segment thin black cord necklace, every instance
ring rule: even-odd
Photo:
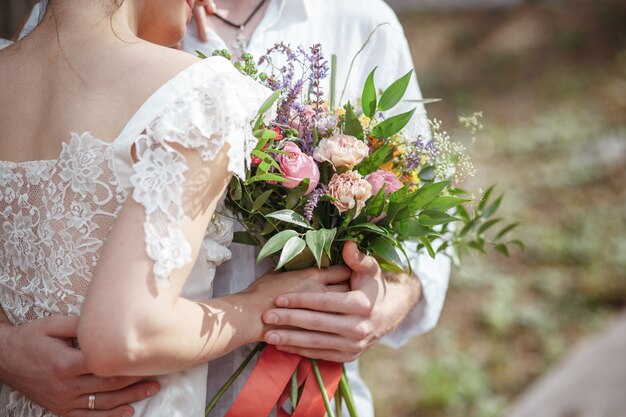
[[[238,33],[235,41],[232,46],[240,55],[244,53],[248,45],[248,41],[245,36],[245,27],[258,12],[267,0],[261,0],[252,12],[243,23],[237,24],[225,18],[214,11],[213,16],[217,18],[224,23],[234,28],[238,29]]]

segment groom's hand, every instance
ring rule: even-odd
[[[15,327],[0,322],[0,380],[7,384],[41,406],[57,415],[65,417],[112,417],[133,416],[134,410],[129,404],[143,399],[156,393],[159,389],[158,383],[153,381],[140,381],[144,378],[130,377],[103,378],[88,374],[83,355],[80,350],[72,347],[71,339],[76,336],[77,317],[54,316],[33,321],[20,327]],[[92,394],[96,394],[95,410],[88,410],[89,397]]]
[[[280,350],[309,357],[340,362],[347,362],[357,359],[377,340],[397,327],[419,299],[421,294],[419,280],[404,274],[395,274],[386,280],[375,259],[360,252],[353,242],[347,242],[343,252],[344,262],[351,268],[350,291],[335,293],[298,292],[281,295],[276,300],[276,308],[266,311],[262,318],[267,325],[280,326],[265,333],[265,341]]]

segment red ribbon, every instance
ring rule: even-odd
[[[298,355],[278,351],[272,346],[266,346],[248,380],[225,417],[265,417],[269,415],[273,408],[277,406],[279,417],[289,417],[289,414],[281,407],[289,395],[290,380],[294,372],[298,369],[298,385],[304,385],[298,404],[291,417],[324,417],[326,410],[318,383],[312,370],[310,361]],[[319,360],[318,365],[328,397],[332,398],[338,386],[342,373],[342,366],[338,363]]]

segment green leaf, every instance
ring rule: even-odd
[[[394,227],[394,230],[404,236],[412,238],[420,237],[429,235],[433,234],[437,234],[434,230],[428,227],[422,225],[417,219],[413,218],[408,218],[403,220],[398,223],[397,227]]]
[[[465,221],[469,221],[470,219],[469,214],[466,209],[462,206],[457,206],[456,211],[457,214]]]
[[[485,219],[490,217],[491,216],[496,212],[500,205],[504,195],[500,195],[494,202],[489,205],[481,215],[481,217]]]
[[[266,174],[257,175],[253,177],[246,180],[246,185],[248,185],[255,182],[262,181],[272,181],[285,182],[289,181],[285,178],[277,174],[269,173],[264,173]]]
[[[259,139],[268,140],[275,138],[278,134],[278,133],[271,129],[258,129],[254,131],[253,132],[253,136]]]
[[[380,166],[389,161],[393,157],[393,153],[394,147],[392,144],[386,144],[375,151],[370,155],[364,159],[361,163],[357,165],[356,170],[363,176],[365,176],[380,169]]]
[[[308,189],[310,181],[311,180],[307,178],[301,181],[300,185],[288,192],[287,197],[285,201],[285,207],[288,209],[293,209],[298,206],[298,205]]]
[[[486,190],[481,199],[477,208],[477,211],[481,212],[484,208],[487,203],[492,192],[495,186],[496,185],[492,185]]]
[[[267,201],[273,192],[273,190],[267,190],[257,197],[253,203],[251,211],[255,212],[261,208]]]
[[[315,258],[318,268],[321,268],[322,256],[324,249],[326,234],[321,230],[311,230],[306,233],[305,237],[307,245],[311,252]]]
[[[263,259],[273,254],[282,249],[285,245],[290,239],[299,235],[297,231],[291,230],[285,230],[275,235],[265,243],[261,249],[259,254],[257,258],[257,262],[259,262]]]
[[[377,217],[382,214],[385,204],[385,187],[381,187],[378,193],[373,197],[368,200],[365,207],[363,211],[364,214],[370,216]]]
[[[377,107],[377,96],[374,79],[374,75],[377,68],[376,66],[371,72],[368,77],[365,83],[362,94],[362,106],[363,112],[367,117],[371,118],[375,115]]]
[[[238,231],[233,233],[233,243],[245,244],[247,245],[258,246],[259,243],[249,232],[245,231]]]
[[[521,224],[519,223],[513,223],[505,227],[498,232],[495,237],[495,240],[497,240],[504,236],[507,233],[518,227]]]
[[[284,209],[266,215],[266,217],[278,220],[284,222],[294,224],[298,226],[306,228],[311,229],[310,223],[306,218],[292,210]]]
[[[392,136],[402,130],[408,123],[412,117],[416,109],[393,116],[385,120],[374,127],[371,132],[372,136],[381,139],[388,138]]]
[[[242,187],[241,183],[237,177],[233,176],[229,184],[230,193],[230,197],[235,201],[239,201],[242,197],[243,190]]]
[[[355,137],[362,140],[364,139],[364,134],[363,129],[360,122],[354,112],[353,108],[349,102],[343,107],[346,111],[345,118],[344,133]]]
[[[282,91],[283,90],[279,89],[275,91],[274,91],[264,102],[259,109],[257,113],[258,115],[262,115],[267,112],[278,99]]]
[[[403,100],[404,102],[415,103],[428,104],[440,102],[443,100],[439,98],[432,98],[430,99],[411,99]]]
[[[409,211],[414,212],[423,208],[427,204],[434,200],[450,183],[447,181],[441,181],[443,182],[434,183],[426,185],[421,187],[414,193],[414,197],[409,204]]]
[[[402,260],[399,255],[394,244],[389,240],[382,237],[377,237],[370,247],[373,256],[378,261],[381,268],[393,272],[399,273],[404,272],[404,268],[402,266]]]
[[[406,185],[405,185],[401,188],[395,191],[390,194],[389,199],[390,203],[405,203],[411,199],[412,199],[414,194],[409,192],[409,189],[410,185],[408,184]]]
[[[431,244],[429,239],[426,237],[420,237],[419,239],[420,241],[424,246],[426,248],[429,255],[430,257],[434,259],[436,255],[434,250]]]
[[[477,232],[479,235],[484,233],[485,232],[494,225],[501,221],[503,219],[498,218],[497,219],[493,219],[488,221],[484,223],[478,228]]]
[[[284,246],[280,256],[278,265],[276,266],[276,270],[278,270],[284,266],[288,262],[294,258],[298,255],[304,250],[306,246],[306,241],[296,235],[287,241]]]
[[[521,249],[519,250],[525,251],[525,247],[524,243],[519,240],[514,240],[509,242],[508,243],[508,244],[512,244],[517,246]]]
[[[421,180],[424,181],[430,181],[434,180],[435,176],[435,169],[433,166],[427,165],[429,166],[424,166],[420,171],[418,175]]]
[[[383,93],[380,99],[378,107],[379,111],[385,111],[390,109],[394,107],[401,100],[405,93],[412,76],[413,69],[399,79],[392,83]]]
[[[505,244],[501,243],[495,246],[495,249],[500,253],[507,257],[509,256],[509,252],[507,247]]]
[[[419,216],[419,220],[422,225],[429,226],[433,226],[437,225],[446,224],[455,221],[461,220],[444,212],[433,210],[427,210],[422,212]]]
[[[317,233],[322,233],[324,236],[324,250],[326,253],[329,259],[331,258],[331,248],[337,232],[337,231],[336,227],[332,229],[320,229]]]
[[[363,223],[352,225],[347,228],[348,230],[359,231],[367,231],[375,233],[380,235],[387,236],[388,232],[384,229],[371,222],[365,222],[367,223]]]
[[[470,200],[459,198],[457,197],[445,196],[436,198],[424,206],[424,209],[447,210],[460,205],[466,202],[470,201]]]

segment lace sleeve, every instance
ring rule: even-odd
[[[176,149],[181,147],[197,151],[203,163],[210,163],[218,156],[224,145],[228,145],[228,171],[242,178],[256,142],[251,131],[251,122],[261,104],[269,96],[270,91],[233,70],[216,75],[212,73],[210,81],[203,82],[201,87],[196,87],[176,100],[148,125],[144,132],[132,141],[134,161],[129,179],[133,200],[145,207],[144,228],[147,254],[154,262],[153,273],[159,286],[167,288],[169,277],[173,270],[180,268],[191,261],[192,249],[181,228],[184,215],[182,200],[185,187],[185,172],[189,169],[184,155]]]

